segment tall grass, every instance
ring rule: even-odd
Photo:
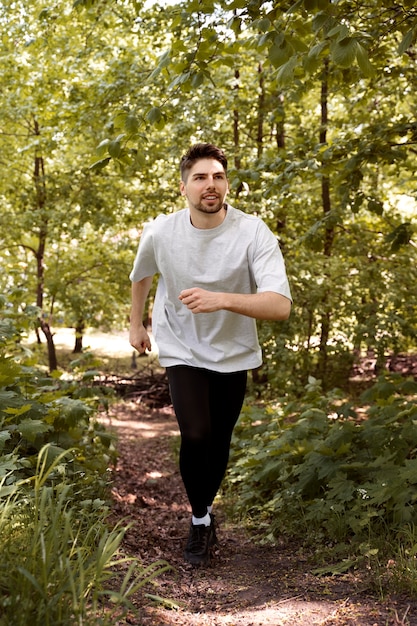
[[[19,485],[19,489],[0,502],[0,626],[55,626],[111,624],[127,610],[133,610],[130,599],[135,592],[169,567],[165,562],[160,561],[145,569],[138,561],[124,557],[121,546],[127,527],[117,526],[110,530],[106,524],[107,508],[103,500],[81,500],[76,503],[71,495],[74,486],[63,481],[52,487],[49,478],[65,460],[65,453],[48,462],[48,445],[39,454],[37,471],[33,478]]]

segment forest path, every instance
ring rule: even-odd
[[[124,539],[124,550],[128,556],[139,558],[145,566],[161,559],[166,560],[173,568],[154,579],[136,599],[137,605],[141,607],[140,618],[132,616],[122,623],[147,626],[380,626],[417,626],[417,603],[403,598],[390,598],[382,601],[368,589],[365,581],[354,572],[338,576],[317,577],[312,574],[313,564],[310,555],[299,546],[284,539],[279,546],[259,545],[244,529],[226,517],[221,500],[216,506],[216,517],[219,522],[220,548],[208,568],[195,569],[183,562],[182,553],[190,522],[190,510],[177,467],[178,429],[171,407],[154,410],[139,402],[126,401],[115,404],[104,421],[117,435],[119,456],[113,475],[114,520],[132,524]]]

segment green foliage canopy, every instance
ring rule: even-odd
[[[127,276],[142,223],[154,215],[180,207],[176,186],[179,148],[199,139],[220,143],[230,155],[231,200],[244,210],[258,212],[277,234],[283,247],[293,288],[294,311],[289,325],[264,325],[266,362],[273,377],[282,361],[302,384],[312,372],[327,382],[334,359],[342,359],[348,367],[354,351],[375,350],[382,364],[388,351],[408,350],[416,340],[412,320],[416,305],[411,285],[415,279],[415,251],[413,229],[416,119],[414,111],[416,11],[412,3],[393,5],[316,2],[185,2],[163,5],[121,1],[78,1],[40,10],[36,3],[3,3],[1,18],[9,27],[3,34],[4,51],[1,57],[3,163],[10,175],[0,185],[2,201],[2,258],[7,270],[0,281],[18,305],[36,303],[49,323],[63,322],[75,326],[125,324],[129,297]]]

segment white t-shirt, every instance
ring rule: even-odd
[[[253,369],[262,364],[261,351],[258,340],[255,319],[224,310],[208,313],[193,314],[178,298],[181,291],[188,288],[197,287],[212,291],[247,294],[259,292],[272,291],[291,298],[284,262],[276,237],[261,219],[227,205],[225,220],[219,226],[209,229],[197,229],[191,223],[189,209],[184,209],[169,215],[161,215],[145,225],[130,278],[134,282],[159,273],[159,280],[153,309],[152,330],[158,348],[160,364],[164,367],[183,364],[225,373]]]

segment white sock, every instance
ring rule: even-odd
[[[195,525],[200,525],[204,524],[206,526],[210,526],[211,522],[211,519],[209,513],[207,513],[204,517],[200,518],[198,518],[193,515],[192,518],[192,524]]]

